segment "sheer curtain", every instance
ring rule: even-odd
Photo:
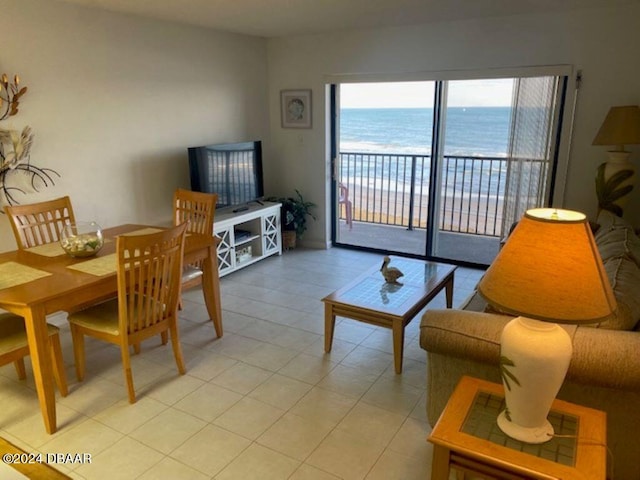
[[[552,167],[555,155],[555,135],[558,123],[559,86],[561,77],[553,76],[514,78],[511,124],[507,158],[507,171],[502,223],[502,237],[507,236],[513,224],[519,220],[527,209],[545,206],[549,203]]]

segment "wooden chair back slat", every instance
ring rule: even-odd
[[[184,189],[178,189],[174,192],[173,203],[174,225],[178,225],[184,223],[188,223],[187,232],[200,234],[213,235],[215,211],[218,195],[200,192],[196,192]],[[188,283],[187,288],[194,286],[199,283],[200,279],[198,278]],[[191,266],[197,269],[202,269],[202,261],[191,264]]]
[[[157,327],[162,324],[175,320],[180,296],[184,240],[187,224],[182,224],[171,229],[153,234],[137,236],[119,236],[117,240],[118,272],[118,290],[120,331],[130,334],[140,334],[146,329]]]
[[[59,241],[64,226],[70,223],[75,223],[75,218],[70,198],[67,196],[48,201],[25,205],[4,206],[5,211],[9,219],[19,250]]]
[[[182,223],[188,222],[188,233],[195,233],[213,235],[213,229],[216,203],[218,198],[217,194],[212,194],[181,189],[177,189],[174,194],[173,204],[174,218],[174,225],[178,225]]]

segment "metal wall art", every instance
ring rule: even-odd
[[[11,205],[17,204],[16,194],[26,194],[24,183],[20,176],[26,177],[26,185],[30,185],[34,191],[38,191],[38,187],[54,185],[53,175],[60,176],[57,172],[51,169],[39,167],[30,163],[30,153],[34,137],[31,127],[26,126],[20,131],[0,128],[0,203]],[[7,75],[3,74],[0,81],[0,120],[4,120],[17,114],[20,100],[27,91],[27,86],[20,87],[20,80],[18,75],[14,76],[13,82],[10,82]]]

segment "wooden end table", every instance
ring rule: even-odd
[[[395,373],[402,373],[402,365],[405,328],[420,310],[426,306],[442,289],[446,289],[447,309],[452,307],[455,266],[447,264],[396,257],[391,257],[390,265],[400,269],[404,275],[400,280],[401,284],[392,284],[386,283],[380,272],[382,261],[361,275],[344,287],[327,296],[322,300],[325,304],[325,352],[331,352],[336,316],[354,319],[363,322],[392,329]]]
[[[462,377],[428,440],[434,444],[431,480],[448,480],[451,471],[457,471],[459,480],[470,472],[472,478],[508,480],[523,479],[569,479],[602,480],[606,479],[606,416],[604,412],[563,401],[555,400],[548,418],[554,427],[556,437],[543,444],[529,444],[507,437],[498,427],[496,421],[498,413],[504,409],[504,391],[502,386],[471,377]]]

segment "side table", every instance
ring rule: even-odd
[[[604,480],[606,476],[606,416],[604,412],[563,401],[555,400],[548,418],[554,427],[556,436],[543,444],[528,444],[508,437],[497,427],[496,417],[504,408],[504,386],[465,376],[461,379],[428,439],[434,446],[431,480],[448,480],[452,470],[458,473],[458,479],[464,479],[467,473],[477,478],[513,480],[518,479],[565,479]]]

